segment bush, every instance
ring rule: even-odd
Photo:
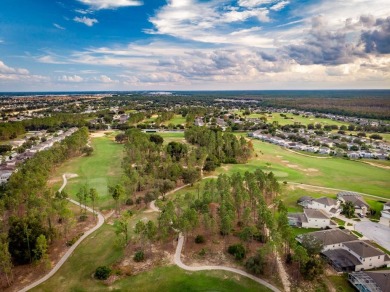
[[[245,264],[245,268],[250,272],[257,275],[262,274],[263,274],[265,265],[266,263],[264,258],[259,252],[258,254],[254,256],[249,258]]]
[[[126,200],[126,205],[130,206],[134,204],[134,203],[133,199],[130,198]]]
[[[236,244],[228,247],[228,253],[234,256],[236,260],[242,260],[246,255],[246,251],[243,245],[241,244]]]
[[[205,256],[206,255],[206,251],[205,248],[203,248],[199,251],[199,255],[201,256]]]
[[[94,274],[94,277],[97,279],[102,280],[106,280],[110,276],[112,271],[111,268],[110,268],[106,266],[101,266],[97,268]]]
[[[140,262],[144,260],[144,253],[141,249],[140,251],[137,251],[134,255],[133,260],[136,262]]]
[[[204,243],[205,241],[205,240],[204,236],[200,235],[197,235],[195,238],[195,243],[200,244]]]
[[[82,222],[86,221],[88,217],[88,215],[84,214],[83,214],[79,216],[79,221]]]
[[[70,247],[71,246],[82,236],[84,235],[84,233],[80,233],[74,237],[70,240],[69,239],[66,243],[66,246]]]

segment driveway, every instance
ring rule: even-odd
[[[385,226],[378,223],[375,223],[370,221],[368,222],[359,222],[355,224],[355,230],[363,234],[363,235],[369,239],[374,241],[388,250],[390,250],[390,227]]]

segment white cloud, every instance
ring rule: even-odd
[[[133,0],[77,0],[80,2],[91,7],[91,9],[99,10],[104,9],[114,9],[123,7],[134,6],[139,6],[143,5],[143,1]]]
[[[213,0],[209,2],[201,2],[197,0],[170,0],[167,5],[158,10],[154,16],[148,19],[154,25],[154,29],[145,30],[146,33],[155,34],[169,35],[184,39],[207,43],[244,45],[258,47],[273,47],[273,38],[269,37],[265,35],[253,34],[243,36],[237,35],[233,36],[231,33],[237,31],[237,27],[243,25],[250,20],[254,20],[260,23],[269,22],[268,9],[264,8],[246,8],[237,10],[237,7],[226,6],[227,1]]]
[[[0,60],[0,83],[15,82],[19,81],[26,82],[45,82],[49,80],[49,78],[44,76],[30,74],[30,73],[27,69],[21,68],[15,68],[7,66],[5,63]]]
[[[257,7],[263,5],[272,3],[278,1],[276,0],[239,0],[238,3],[239,6],[244,7]]]
[[[276,11],[280,11],[281,10],[291,2],[288,1],[282,1],[275,4],[276,5],[271,6],[270,10]]]
[[[91,27],[96,23],[98,23],[98,20],[93,18],[89,18],[84,16],[82,17],[75,17],[73,20],[76,22],[82,23],[90,27]]]
[[[63,75],[59,77],[58,76],[58,81],[63,82],[75,83],[79,83],[85,80],[81,77],[77,75]]]
[[[27,75],[29,74],[29,71],[27,69],[13,68],[6,65],[5,64],[5,63],[0,60],[0,73],[5,74],[25,75]]]
[[[38,57],[35,59],[39,62],[49,64],[68,64],[68,62],[62,61],[60,61],[56,59],[51,55],[46,55],[44,56]]]
[[[109,77],[106,75],[100,75],[99,77],[95,77],[94,76],[93,81],[95,81],[103,83],[116,83],[120,82],[118,80],[114,80]]]
[[[57,23],[53,23],[53,26],[61,30],[65,30],[65,28],[58,24]]]

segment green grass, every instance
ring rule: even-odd
[[[280,181],[289,181],[326,187],[342,189],[370,194],[386,198],[390,198],[390,190],[389,171],[373,166],[341,158],[321,159],[299,155],[288,151],[278,146],[257,140],[252,140],[257,157],[255,157],[246,164],[228,165],[217,170],[217,173],[226,173],[252,171],[259,168],[267,172],[272,170]]]
[[[175,266],[161,267],[152,270],[135,276],[126,277],[113,283],[109,286],[100,281],[94,279],[93,274],[98,266],[115,264],[123,256],[122,250],[116,247],[115,243],[116,237],[114,229],[111,225],[105,224],[97,231],[90,236],[78,246],[74,253],[55,275],[47,281],[31,291],[106,291],[110,290],[117,291],[270,291],[270,290],[245,277],[242,277],[232,273],[221,271],[189,272],[182,270]],[[150,216],[156,216],[152,213],[140,213],[132,219],[131,225],[144,216],[151,214]]]
[[[375,210],[375,215],[371,216],[370,217],[370,218],[375,219],[380,219],[381,213],[381,212],[383,209],[384,204],[385,203],[370,199],[366,199],[367,204],[369,205],[371,210]]]
[[[154,269],[152,271],[144,273],[115,282],[112,286],[113,289],[117,289],[121,291],[143,291],[147,292],[152,291],[175,291],[179,292],[186,291],[271,291],[268,288],[264,287],[249,279],[232,273],[221,271],[187,272],[175,266],[168,267],[162,267]]]
[[[215,175],[222,173],[230,174],[234,172],[243,172],[248,171],[252,172],[258,168],[267,172],[272,171],[280,181],[287,181],[348,190],[365,193],[390,199],[390,190],[389,171],[385,169],[380,168],[355,161],[341,158],[321,159],[304,156],[288,151],[278,146],[256,140],[252,140],[257,157],[252,158],[247,164],[242,164],[224,165],[216,170]],[[163,137],[166,142],[175,141],[184,141],[184,133],[158,133]],[[304,195],[304,190],[293,193],[295,200]],[[327,196],[331,192],[334,196],[338,191],[327,191]],[[315,196],[317,192],[312,192],[312,196],[318,197],[324,194]],[[288,194],[290,197],[290,190]]]
[[[101,282],[94,280],[92,276],[96,268],[103,265],[110,265],[116,262],[122,255],[122,250],[115,247],[115,242],[116,238],[114,228],[111,226],[105,224],[98,230],[91,235],[80,244],[72,255],[65,263],[55,275],[41,285],[31,291],[101,291],[107,289]]]
[[[96,188],[99,195],[97,205],[102,208],[112,207],[115,203],[108,193],[108,186],[119,182],[122,174],[122,167],[121,167],[123,151],[123,145],[115,143],[107,137],[102,137],[100,138],[92,138],[92,146],[94,150],[93,154],[89,157],[85,156],[80,157],[67,161],[60,167],[56,171],[53,175],[54,178],[60,178],[63,173],[74,173],[78,175],[78,177],[70,179],[65,189],[72,198],[76,198],[76,194],[81,186],[86,185],[90,188]],[[57,183],[53,186],[56,191],[62,183],[62,178],[61,181]]]
[[[169,120],[164,122],[163,124],[166,125],[172,124],[176,126],[176,125],[181,124],[185,124],[186,122],[186,118],[181,115],[175,114],[173,118]]]
[[[337,292],[352,292],[356,291],[352,285],[349,282],[346,275],[339,275],[341,276],[335,275],[331,275],[333,276],[328,276],[329,281],[332,283]]]
[[[351,230],[352,233],[356,235],[356,236],[360,238],[363,237],[363,233],[362,235],[360,232],[353,230]]]
[[[344,125],[348,125],[348,123],[341,122],[339,121],[335,121],[330,119],[322,118],[308,117],[308,118],[300,116],[297,116],[289,113],[285,114],[289,119],[284,119],[286,118],[282,117],[280,113],[273,113],[270,115],[266,115],[267,119],[267,123],[271,123],[275,121],[280,125],[299,123],[303,125],[314,124],[318,123],[324,125],[335,125],[339,126]]]
[[[345,226],[345,221],[342,220],[338,218],[333,217],[332,220],[336,222],[339,226]]]

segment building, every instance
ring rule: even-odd
[[[381,212],[381,215],[379,223],[388,226],[390,226],[390,202],[388,202],[384,204],[383,209]]]
[[[321,210],[311,209],[304,209],[303,213],[289,213],[288,216],[289,224],[292,226],[300,227],[305,228],[319,228],[336,227],[337,225],[332,222],[331,222],[330,218],[325,212]]]
[[[341,213],[340,202],[341,201],[337,200],[331,198],[325,197],[320,197],[322,198],[312,199],[306,202],[306,208],[313,209],[321,210],[325,212],[328,216],[334,217],[339,215]]]
[[[353,192],[339,192],[337,195],[337,199],[341,201],[343,203],[352,202],[354,206],[355,210],[355,214],[362,216],[366,216],[366,215],[369,211],[369,206],[365,201],[362,196],[357,193]]]
[[[358,272],[353,272],[348,275],[348,280],[358,291],[363,292],[390,292],[390,270],[382,270],[384,271]]]
[[[336,271],[343,272],[359,271],[382,267],[386,266],[390,266],[390,260],[389,256],[380,250],[374,247],[367,241],[359,240],[351,234],[339,229],[330,229],[332,230],[319,231],[305,234],[305,236],[312,236],[323,245],[321,253],[326,258],[328,262]],[[302,242],[302,235],[297,238],[298,242]]]

